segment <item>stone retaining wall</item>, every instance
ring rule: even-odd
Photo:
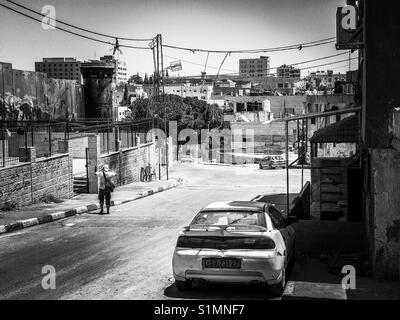
[[[67,153],[57,155],[47,158],[36,158],[36,151],[34,147],[30,147],[28,151],[26,162],[16,165],[3,168],[0,168],[0,206],[4,205],[7,201],[12,201],[20,205],[28,205],[39,201],[44,196],[53,196],[60,199],[73,197],[72,172],[72,157]]]
[[[88,165],[89,173],[89,193],[98,193],[97,177],[95,173],[102,164],[108,164],[110,168],[118,174],[114,180],[118,186],[131,183],[136,181],[140,181],[140,176],[141,168],[145,167],[148,163],[154,169],[156,169],[157,179],[159,174],[158,169],[158,150],[156,153],[156,148],[154,143],[147,143],[134,147],[125,149],[107,154],[101,154],[100,145],[101,145],[100,136],[91,136],[89,139],[89,161]]]

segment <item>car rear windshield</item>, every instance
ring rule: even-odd
[[[222,225],[239,226],[254,226],[265,227],[265,221],[261,212],[252,212],[230,211],[211,211],[209,212],[200,212],[195,218],[191,224],[194,225],[207,225],[211,226],[214,225],[218,226]]]

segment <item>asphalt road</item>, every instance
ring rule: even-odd
[[[239,168],[193,164],[179,165],[171,171],[171,177],[181,177],[185,180],[180,187],[116,207],[109,216],[99,216],[95,214],[86,214],[0,236],[0,299],[179,299],[183,298],[212,299],[266,299],[268,295],[263,287],[220,285],[197,285],[189,292],[181,293],[177,291],[173,282],[171,260],[178,232],[194,215],[200,208],[213,201],[236,200],[248,200],[259,194],[273,194],[286,192],[285,170],[259,170],[255,167]],[[42,289],[42,268],[46,265],[52,265],[56,271],[56,289]],[[291,170],[292,193],[299,190],[301,170]],[[309,178],[309,172],[305,170],[305,177]]]

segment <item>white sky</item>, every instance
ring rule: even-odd
[[[170,0],[166,1],[156,0],[137,1],[130,0],[14,0],[39,12],[44,5],[53,5],[56,9],[57,18],[84,28],[122,37],[143,38],[152,38],[158,33],[163,34],[163,43],[188,47],[223,50],[265,48],[306,42],[335,36],[335,16],[337,7],[345,5],[344,0],[204,0]],[[34,61],[40,61],[44,57],[75,57],[81,60],[93,59],[111,53],[109,46],[73,36],[57,30],[44,30],[39,23],[18,15],[0,7],[0,26],[3,31],[0,40],[0,61],[11,62],[16,69],[34,70]],[[265,54],[271,57],[271,67],[299,62],[343,52],[336,50],[333,44],[306,49]],[[151,50],[124,49],[121,59],[126,61],[129,75],[138,72],[142,75],[153,72],[153,60]],[[187,60],[202,65],[198,66],[183,61],[183,69],[179,75],[199,75],[204,68],[207,53],[193,53],[165,48],[164,54],[176,58]],[[238,72],[238,62],[240,58],[257,57],[261,54],[233,54],[226,59],[221,73]],[[347,72],[349,62],[343,62],[331,66],[316,68],[309,70],[321,70],[332,69],[336,72]],[[210,54],[208,65],[218,67],[225,54]],[[346,59],[346,55],[304,65],[303,67]],[[148,46],[148,42],[120,42],[125,44]],[[217,69],[207,68],[207,74],[215,74]],[[175,59],[165,57],[165,66]],[[0,0],[4,4],[17,8],[4,0]],[[356,65],[355,60],[352,65],[353,70]],[[308,69],[302,74],[307,75]]]

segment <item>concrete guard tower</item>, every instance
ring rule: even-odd
[[[113,77],[115,68],[113,63],[97,61],[90,61],[81,64],[81,71],[83,78],[85,109],[85,119],[113,120]]]

